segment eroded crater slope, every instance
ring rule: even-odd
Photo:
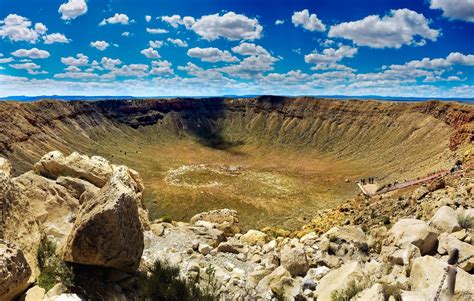
[[[321,208],[333,207],[340,202],[358,193],[355,181],[363,177],[374,176],[382,183],[414,178],[439,170],[449,169],[457,159],[471,160],[472,152],[474,109],[471,105],[438,102],[406,103],[348,100],[337,100],[265,96],[252,99],[227,99],[223,98],[189,99],[110,100],[94,102],[74,101],[66,102],[46,100],[32,103],[0,102],[0,154],[12,160],[15,174],[27,171],[44,153],[56,149],[66,153],[76,150],[90,155],[99,154],[118,164],[125,164],[140,172],[147,188],[145,202],[153,219],[168,215],[175,219],[187,219],[199,212],[226,207],[238,210],[242,216],[242,224],[249,227],[262,227],[272,225],[294,228],[301,226]]]

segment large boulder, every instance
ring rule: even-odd
[[[283,266],[279,266],[271,273],[260,280],[256,288],[257,292],[263,295],[267,292],[270,291],[275,294],[282,296],[286,300],[292,300],[295,296],[299,294],[300,290],[301,282],[297,280],[292,278],[290,273]]]
[[[30,205],[30,200],[28,196],[22,194],[21,190],[8,175],[8,173],[0,170],[0,201],[4,206],[2,232],[4,239],[16,245],[22,252],[32,270],[30,281],[33,281],[35,277],[39,274],[36,252],[38,247],[41,235],[39,224],[36,220],[35,212]],[[10,164],[3,162],[5,167]]]
[[[23,292],[28,286],[28,280],[31,274],[31,270],[21,250],[16,247],[13,243],[4,240],[0,240],[0,300],[4,301],[12,300],[17,295]]]
[[[241,242],[242,242],[249,245],[257,245],[261,246],[265,245],[266,242],[268,238],[268,236],[264,233],[260,231],[256,230],[249,230],[247,233],[243,234],[240,238]]]
[[[192,223],[196,223],[199,221],[206,221],[215,224],[218,229],[224,232],[225,236],[232,236],[240,232],[239,221],[237,215],[237,211],[228,209],[221,209],[219,210],[215,210],[207,212],[200,213],[192,217],[190,221]]]
[[[372,286],[366,289],[365,289],[356,295],[352,300],[357,301],[385,301],[383,286],[379,283],[377,283]]]
[[[110,267],[126,271],[133,271],[138,267],[144,246],[143,231],[138,212],[139,196],[139,188],[129,173],[127,167],[119,166],[114,169],[113,174],[109,181],[98,193],[95,197],[83,205],[77,217],[72,230],[68,237],[63,256],[66,261],[83,264]]]
[[[366,281],[366,277],[363,273],[361,265],[357,261],[353,261],[345,264],[339,268],[330,272],[321,279],[316,288],[315,295],[318,301],[328,301],[332,300],[331,296],[334,292],[342,290],[347,288],[351,283],[360,284]]]
[[[456,238],[453,234],[448,234],[444,233],[439,236],[438,253],[444,255],[450,254],[453,249],[458,249],[459,253],[459,259],[461,260],[466,259],[474,254],[474,246],[470,244],[463,242]],[[472,257],[460,263],[459,266],[462,269],[468,272],[474,269],[474,257]]]
[[[346,226],[337,226],[332,228],[324,234],[328,237],[352,243],[357,244],[367,243],[367,239],[365,234],[364,233],[360,228],[355,226],[348,225]]]
[[[2,173],[9,177],[10,176],[11,176],[12,165],[11,164],[8,160],[2,157],[0,157],[0,173]]]
[[[409,282],[412,291],[422,293],[426,298],[426,300],[434,300],[437,290],[445,272],[445,270],[447,263],[431,256],[424,256],[415,259],[410,274]],[[457,273],[455,287],[455,300],[474,300],[474,275],[469,274],[461,269],[457,269]],[[446,282],[443,286],[441,293],[441,300],[445,300],[446,292]]]
[[[455,232],[461,229],[457,219],[457,214],[455,210],[450,207],[446,206],[441,206],[435,214],[430,220],[429,225],[433,227],[442,232],[450,233]]]
[[[436,245],[437,241],[437,234],[435,230],[428,226],[425,222],[415,219],[400,219],[389,231],[387,235],[387,239],[385,241],[385,245],[394,245],[402,248],[410,244],[416,245],[420,251],[422,255],[429,253],[433,251]]]
[[[301,244],[296,244],[295,246],[291,246],[287,244],[283,246],[281,250],[280,255],[281,266],[285,267],[290,273],[293,277],[298,276],[304,276],[310,267],[307,257],[304,250],[304,246]]]
[[[34,166],[34,171],[37,173],[50,178],[55,179],[61,176],[69,176],[86,180],[98,187],[103,187],[112,175],[113,169],[109,162],[105,159],[101,157],[95,156],[90,157],[74,152],[71,155],[67,156],[58,151],[52,151],[41,158]]]

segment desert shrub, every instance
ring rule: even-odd
[[[368,254],[369,252],[369,247],[367,243],[363,242],[364,243],[360,243],[358,246],[359,251],[365,254]]]
[[[460,226],[464,229],[468,230],[474,228],[474,217],[464,213],[462,213],[458,215],[457,220]]]
[[[386,225],[390,224],[390,218],[387,216],[383,216],[382,219],[384,225]]]
[[[56,243],[44,236],[41,240],[39,246],[37,250],[37,257],[40,269],[40,274],[36,281],[38,286],[42,287],[47,291],[52,288],[55,284],[60,283],[64,285],[69,288],[73,285],[73,276],[71,268],[66,265],[56,254]]]
[[[199,289],[194,283],[190,283],[184,280],[179,277],[179,269],[168,265],[157,260],[151,268],[147,272],[140,275],[140,280],[139,280],[141,296],[143,300],[158,301],[211,301],[218,300],[217,298]]]
[[[161,218],[162,222],[171,223],[172,221],[172,220],[171,216],[167,215],[166,215]]]
[[[334,301],[349,301],[368,286],[366,283],[359,283],[355,281],[351,281],[345,289],[338,290],[331,293],[331,300]]]

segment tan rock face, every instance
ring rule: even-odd
[[[240,239],[243,242],[250,245],[257,245],[262,246],[266,243],[267,239],[267,235],[264,233],[260,231],[256,230],[249,230],[249,231],[241,236]]]
[[[437,241],[437,234],[434,229],[428,226],[425,222],[415,219],[401,219],[389,230],[385,245],[393,245],[402,247],[411,244],[415,245],[420,251],[422,256],[423,255],[433,251]]]
[[[68,156],[64,156],[60,151],[53,151],[42,157],[34,166],[34,171],[47,177],[55,179],[60,176],[69,176],[84,179],[98,187],[103,187],[111,176],[113,171],[112,167],[106,159],[96,156],[89,157],[75,152]]]
[[[221,209],[219,210],[215,210],[207,212],[200,213],[192,217],[190,221],[191,223],[195,223],[199,221],[206,221],[211,223],[216,224],[216,226],[219,230],[223,231],[226,236],[232,236],[238,233],[240,233],[239,220],[237,216],[237,211],[228,209]]]
[[[126,271],[133,271],[138,267],[144,246],[143,231],[138,212],[139,195],[136,191],[138,190],[135,182],[131,177],[126,167],[120,166],[114,169],[114,173],[109,181],[99,192],[95,197],[83,205],[76,219],[73,229],[69,235],[64,253],[64,260],[82,264],[110,267]]]
[[[331,294],[335,291],[344,289],[353,281],[359,284],[366,279],[366,278],[362,271],[361,265],[357,262],[353,261],[345,264],[341,267],[330,272],[325,276],[321,280],[318,284],[316,288],[315,295],[318,301],[331,301]]]
[[[4,203],[5,212],[4,213],[3,235],[5,240],[9,241],[15,244],[22,252],[32,270],[31,282],[39,272],[36,255],[37,248],[41,236],[38,222],[36,221],[34,211],[30,205],[30,201],[28,197],[22,194],[19,186],[15,182],[10,179],[8,175],[0,171],[0,201]]]
[[[337,239],[343,240],[347,242],[358,243],[366,243],[367,239],[364,233],[359,227],[353,226],[338,226],[330,229],[325,235],[328,237],[333,237]]]
[[[10,162],[7,159],[0,157],[0,172],[4,173],[6,176],[10,176],[11,174],[12,167]]]
[[[458,249],[459,253],[459,259],[462,260],[474,254],[474,246],[470,244],[461,241],[456,238],[453,234],[448,234],[450,235],[444,233],[440,235],[439,239],[438,252],[443,255],[449,254],[454,248]],[[474,257],[462,262],[459,266],[462,269],[468,272],[472,271],[474,268]]]
[[[304,251],[303,245],[300,244],[293,247],[286,245],[281,249],[281,256],[280,254],[281,265],[289,271],[292,276],[304,276],[310,267],[308,260]]]
[[[450,207],[446,206],[441,206],[429,222],[430,226],[434,227],[442,232],[450,233],[455,232],[462,229],[461,228],[457,220],[457,214],[455,210]]]
[[[433,300],[435,296],[440,282],[444,274],[447,263],[430,256],[426,256],[415,259],[410,274],[409,282],[412,290],[413,291],[421,293],[425,296],[427,300]],[[455,300],[474,300],[474,293],[472,289],[474,286],[474,275],[469,274],[461,269],[457,269],[456,283],[455,288]],[[441,294],[441,300],[446,297],[446,285],[444,285]]]
[[[0,240],[0,300],[12,300],[17,295],[27,288],[28,284],[28,280],[31,274],[31,270],[24,256],[22,251],[13,244],[4,240]]]

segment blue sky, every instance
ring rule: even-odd
[[[433,97],[474,97],[474,2],[470,0],[408,0],[386,1],[283,0],[273,1],[243,0],[190,0],[186,1],[150,0],[22,0],[0,0],[0,96],[17,95],[90,95],[179,96],[241,94],[329,95],[334,94]]]

